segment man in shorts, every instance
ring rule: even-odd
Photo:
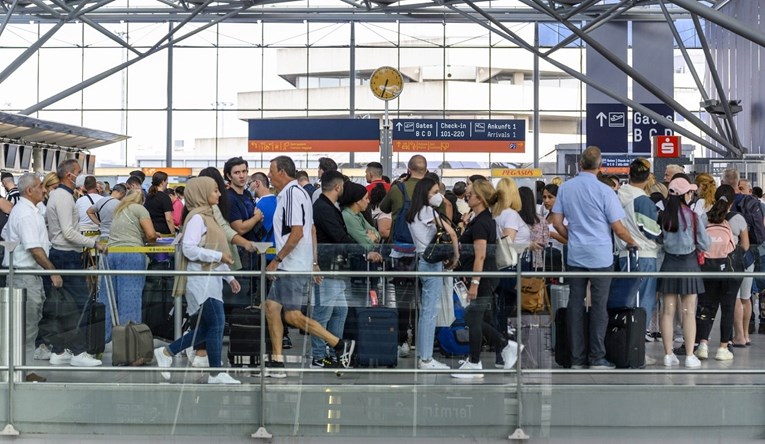
[[[268,272],[281,271],[306,272],[319,271],[313,229],[313,215],[311,199],[306,191],[297,183],[295,163],[288,156],[278,156],[270,162],[269,177],[278,192],[276,208],[273,219],[273,229],[277,253],[267,267]],[[286,377],[282,352],[283,325],[281,319],[282,307],[285,312],[284,319],[288,324],[305,330],[308,334],[319,337],[335,350],[342,367],[349,367],[356,343],[352,340],[343,340],[333,335],[314,320],[307,317],[301,312],[301,306],[307,304],[312,285],[311,277],[307,275],[276,276],[266,300],[266,312],[269,333],[272,344],[272,355],[267,375],[276,378]],[[313,280],[318,283],[322,280],[318,277]]]

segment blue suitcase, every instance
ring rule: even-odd
[[[356,339],[356,353],[358,365],[364,367],[396,367],[398,356],[398,311],[392,308],[376,307],[364,307],[355,309],[357,326]]]

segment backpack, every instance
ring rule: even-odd
[[[743,216],[747,224],[749,235],[750,245],[754,246],[762,244],[765,240],[765,226],[763,222],[763,212],[758,199],[749,195],[737,195],[736,199],[735,210]]]
[[[728,257],[736,248],[733,238],[733,235],[728,220],[724,220],[721,224],[710,224],[706,226],[706,231],[711,241],[710,247],[704,254],[705,258],[716,259],[723,259]]]
[[[416,252],[416,248],[408,224],[406,220],[406,216],[411,206],[411,201],[408,195],[405,187],[403,183],[399,182],[397,185],[403,197],[403,204],[401,210],[399,211],[393,224],[393,230],[392,249],[400,253],[407,254],[413,254]]]

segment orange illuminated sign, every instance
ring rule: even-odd
[[[148,176],[153,176],[155,173],[160,171],[165,173],[169,176],[192,176],[192,168],[180,167],[157,167],[155,168],[142,168],[141,171]]]

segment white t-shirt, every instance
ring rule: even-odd
[[[436,233],[437,229],[434,217],[434,208],[426,204],[419,212],[413,222],[408,224],[412,237],[416,246],[416,253],[423,253]]]
[[[496,219],[498,230],[498,236],[501,237],[504,229],[512,229],[517,231],[513,243],[517,245],[519,244],[527,246],[531,243],[532,234],[529,227],[521,218],[518,212],[510,208],[506,208]]]
[[[277,203],[273,221],[275,244],[277,252],[281,251],[287,240],[293,226],[303,226],[303,235],[296,247],[286,257],[282,257],[283,261],[279,265],[278,269],[286,271],[311,271],[313,267],[313,244],[312,235],[313,219],[311,199],[307,192],[299,186],[297,180],[292,180],[277,196]]]
[[[736,214],[730,218],[729,223],[733,237],[733,241],[737,246],[739,243],[739,237],[742,231],[747,230],[747,224],[745,218],[740,214]]]
[[[90,193],[79,198],[75,203],[79,217],[79,223],[80,231],[94,231],[99,230],[99,226],[93,223],[93,221],[87,216],[87,210],[93,205],[97,203],[101,200],[103,196],[94,193]]]

